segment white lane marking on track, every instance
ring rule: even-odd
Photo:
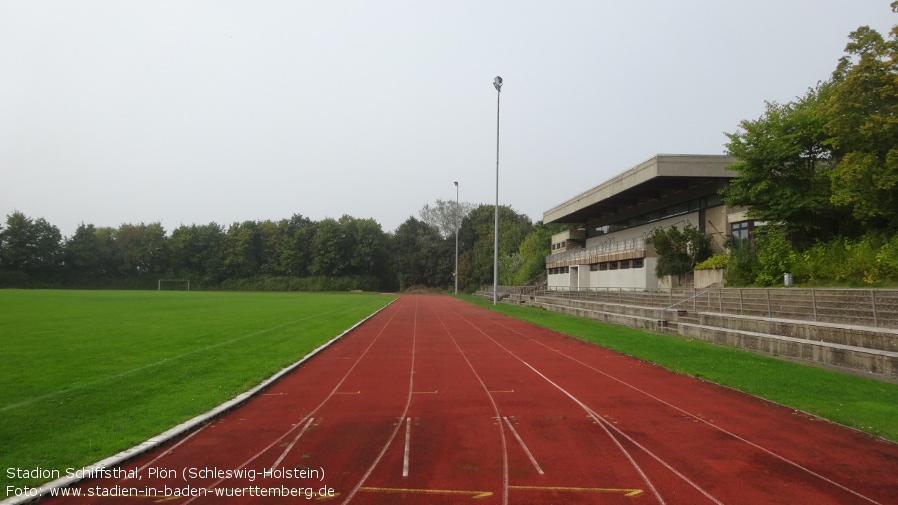
[[[570,398],[589,414],[615,443],[631,462],[655,494],[660,503],[664,503],[663,499],[654,487],[629,453],[611,433],[609,427],[638,447],[715,503],[721,505],[722,503],[684,475],[678,471],[659,457],[614,426],[570,393],[557,384],[552,381],[525,361],[520,358],[518,358],[522,363]]]
[[[409,466],[410,444],[410,418],[406,417],[405,449],[404,451],[403,472],[403,477],[408,477],[409,473]]]
[[[148,467],[156,462],[160,459],[170,454],[174,450],[202,431],[208,426],[213,423],[209,423],[197,430],[187,436],[177,443],[172,446],[144,465],[138,468],[137,471],[138,474]],[[121,479],[122,482],[129,480],[130,477],[127,476]]]
[[[570,398],[589,414],[592,412],[580,401],[568,392],[550,380],[510,350],[498,342],[479,327],[457,312],[453,312],[458,316],[492,342],[513,357],[528,367],[539,375],[544,379]],[[663,499],[648,477],[631,455],[615,437],[614,438],[601,421],[599,424],[624,455],[655,496],[659,503],[663,505],[665,503]],[[711,496],[695,484],[681,475],[687,482],[707,496]]]
[[[535,468],[540,475],[544,475],[543,471],[526,445],[507,417],[503,417],[503,419],[508,426],[510,430],[517,440]]]
[[[384,332],[386,328],[392,321],[398,312],[395,312],[372,340],[355,362],[334,387],[325,399],[306,416],[302,418],[299,423],[295,424],[283,434],[243,463],[234,470],[241,470],[259,457],[294,431],[304,420],[313,415],[325,405],[336,393],[361,360],[365,357],[374,344],[381,336]],[[222,478],[207,486],[207,489],[213,489],[226,479]],[[199,496],[195,496],[184,502],[184,505],[186,505],[194,501]]]
[[[396,427],[384,445],[382,449],[358,483],[347,495],[342,504],[349,503],[362,487],[377,466],[392,443],[401,427],[401,422],[396,424]],[[410,405],[413,393],[415,366],[415,359],[417,335],[417,298],[415,302],[414,328],[412,334],[411,362],[410,367],[408,392],[405,406],[401,418],[406,418]]]
[[[446,332],[469,367],[477,379],[493,407],[495,413],[495,417],[498,421],[502,451],[503,470],[502,505],[508,505],[509,497],[509,485],[508,454],[507,445],[504,428],[501,422],[501,415],[497,404],[492,394],[464,352],[461,348],[442,318],[437,315]]]
[[[725,429],[706,420],[700,416],[689,412],[624,381],[577,359],[561,351],[556,351],[561,355],[615,381],[667,406],[691,417],[717,430],[749,445],[805,472],[873,504],[882,505],[876,501],[805,467],[758,444]],[[545,344],[497,322],[498,325],[548,349],[554,350]],[[616,427],[610,426],[618,431]]]
[[[276,469],[278,464],[280,464],[286,456],[299,440],[302,436],[308,429],[314,420],[314,417],[310,417],[306,423],[297,435],[290,444],[286,447],[282,453],[272,465],[271,470],[273,473]]]

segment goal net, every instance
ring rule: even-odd
[[[157,290],[173,290],[190,291],[190,280],[186,279],[159,279],[157,285]]]

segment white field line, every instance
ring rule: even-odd
[[[491,392],[475,369],[465,353],[461,348],[442,318],[438,317],[446,332],[480,384],[483,390],[486,394],[494,410],[495,418],[498,422],[502,453],[503,470],[502,501],[502,505],[508,505],[509,501],[509,474],[508,451],[504,428],[501,421],[502,417],[497,404]]]
[[[512,433],[515,437],[537,471],[540,475],[544,475],[544,473],[540,466],[535,459],[531,452],[522,439],[511,423],[508,418],[503,416],[502,420],[503,419],[508,426]]]
[[[386,442],[378,455],[354,488],[348,494],[342,503],[346,504],[350,502],[373,472],[380,461],[395,438],[401,426],[401,419],[406,418],[410,405],[413,393],[415,366],[416,340],[417,338],[417,301],[416,299],[414,322],[412,337],[411,362],[409,377],[409,384],[406,403],[399,422],[389,438]]]
[[[343,309],[341,308],[287,322],[265,329],[245,335],[173,356],[168,357],[161,360],[136,367],[112,375],[62,388],[42,395],[0,407],[0,412],[22,407],[69,392],[124,378],[134,373],[158,366],[162,364],[216,348],[224,346],[269,332],[287,326],[326,315]]]
[[[490,320],[496,324],[529,340],[563,356],[640,393],[664,405],[691,417],[702,423],[749,445],[773,457],[782,461],[864,500],[877,505],[882,505],[876,501],[795,462],[760,445],[710,422],[699,416],[674,405],[620,379],[611,375],[559,350],[552,348],[547,345],[493,320]],[[626,436],[612,425],[611,428]]]
[[[410,442],[410,418],[406,417],[406,422],[405,445],[404,453],[403,468],[403,477],[408,477],[409,473]]]
[[[377,310],[342,333],[312,351],[298,361],[284,368],[253,388],[210,410],[120,453],[83,468],[75,474],[88,475],[99,469],[116,467],[133,458],[157,447],[236,407],[262,391],[296,368],[348,334],[367,321],[394,303],[395,299],[383,307]],[[84,479],[75,477],[63,477],[34,488],[34,493],[0,500],[0,505],[17,505],[30,502],[49,493],[51,489],[56,489],[73,485]],[[270,447],[279,442],[296,428],[298,424],[292,427],[265,449],[244,464],[244,466]],[[318,410],[345,380],[346,375],[330,394],[313,412]],[[362,355],[367,352],[380,335],[378,334]],[[354,368],[355,363],[348,373]]]

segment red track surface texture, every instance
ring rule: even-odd
[[[668,372],[656,366],[481,309],[445,296],[405,296],[251,401],[191,435],[123,467],[132,477],[117,476],[83,482],[80,493],[138,494],[130,498],[65,498],[64,503],[304,503],[315,502],[368,504],[395,503],[546,504],[550,503],[701,504],[795,504],[898,503],[898,446],[727,389]]]

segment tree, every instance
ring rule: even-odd
[[[212,222],[206,225],[183,225],[174,230],[169,240],[169,246],[171,266],[174,275],[193,279],[205,284],[212,284],[220,282],[224,279],[224,255],[227,237],[222,226]]]
[[[279,261],[282,272],[286,275],[301,277],[309,275],[312,256],[314,238],[317,231],[317,224],[309,219],[298,214],[294,214],[289,220],[283,220],[278,224],[282,231],[282,237],[279,249]]]
[[[546,265],[546,258],[551,252],[551,236],[565,229],[563,225],[545,225],[541,221],[536,223],[533,229],[524,239],[519,248],[521,263],[513,273],[512,284],[517,285],[524,285],[532,281],[536,277],[544,273]]]
[[[889,39],[885,39],[875,30],[865,26],[853,32],[845,49],[848,54],[842,58],[833,75],[834,87],[825,104],[826,130],[832,138],[832,145],[840,159],[831,172],[833,194],[832,203],[848,208],[857,219],[870,226],[878,228],[898,228],[898,25],[892,29]],[[891,4],[893,11],[898,11],[898,1]]]
[[[280,275],[284,272],[280,265],[279,245],[283,237],[283,232],[278,224],[269,220],[256,223],[256,232],[258,243],[258,257],[260,273],[270,275]]]
[[[120,257],[119,269],[125,277],[137,276],[157,276],[168,269],[167,261],[168,257],[166,233],[160,222],[135,225],[129,224],[122,224],[115,233],[115,239]]]
[[[753,121],[744,120],[740,124],[741,130],[727,135],[730,140],[726,145],[728,154],[740,160],[729,168],[740,173],[721,194],[729,206],[750,206],[749,214],[762,220],[783,223],[790,230],[810,232],[820,229],[823,217],[835,217],[835,208],[830,199],[832,195],[828,173],[832,165],[832,154],[827,145],[827,135],[824,129],[825,121],[820,111],[820,105],[827,100],[830,84],[824,83],[810,90],[802,99],[783,105],[768,101],[763,117]]]
[[[236,279],[253,277],[261,273],[260,269],[261,261],[261,241],[256,229],[257,223],[249,220],[241,223],[233,223],[228,229],[225,244],[224,265],[228,277]]]
[[[472,210],[462,222],[459,234],[460,255],[459,262],[459,284],[471,288],[486,284],[492,284],[493,278],[495,206],[484,204]],[[533,227],[528,217],[518,213],[508,206],[499,206],[499,277],[503,283],[511,284],[513,271],[508,269],[521,265],[519,259],[515,257],[522,242]]]
[[[687,222],[681,231],[677,226],[672,226],[666,230],[660,227],[653,230],[651,239],[658,256],[655,272],[656,277],[675,276],[681,279],[688,273],[692,271],[697,263],[711,257],[711,237],[699,231],[697,227]]]
[[[34,220],[17,211],[7,216],[6,227],[0,233],[0,264],[7,271],[17,271],[30,275],[35,274],[50,275],[59,267],[62,260],[62,236],[58,229],[42,218]]]
[[[105,274],[100,239],[93,224],[86,225],[82,222],[76,230],[74,235],[65,241],[64,250],[64,261],[66,273],[76,278],[98,277]]]
[[[345,230],[348,237],[348,245],[350,249],[348,257],[349,264],[348,269],[352,275],[375,276],[384,271],[388,261],[388,238],[378,223],[372,219],[359,219],[343,216],[340,221]]]
[[[410,216],[409,218],[398,227],[393,236],[393,256],[394,268],[399,284],[399,288],[403,290],[415,285],[422,285],[430,287],[446,286],[453,282],[452,274],[454,269],[454,236],[450,247],[449,240],[440,236],[439,230],[434,226]]]
[[[475,207],[472,203],[437,199],[434,207],[427,204],[419,211],[419,215],[422,221],[436,228],[442,237],[447,238],[455,235],[457,226],[459,228],[463,220]]]
[[[348,268],[348,241],[346,231],[340,222],[330,217],[318,222],[317,231],[313,239],[312,258],[309,270],[310,274],[329,277],[336,277],[345,275]]]

